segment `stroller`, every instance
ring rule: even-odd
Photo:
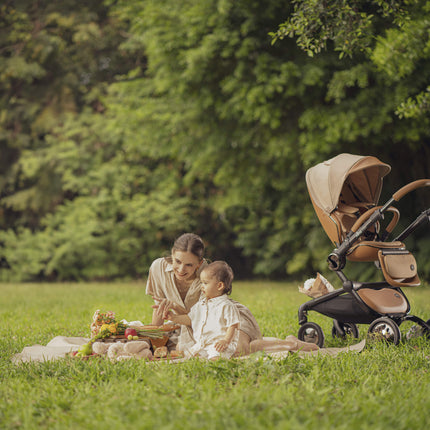
[[[300,306],[298,313],[299,326],[298,339],[314,343],[321,347],[324,345],[324,334],[320,326],[313,322],[308,322],[307,317],[309,311],[314,311],[333,319],[332,337],[343,337],[350,335],[358,339],[359,335],[357,324],[369,324],[368,335],[384,339],[395,344],[399,343],[401,336],[399,325],[405,321],[413,321],[424,335],[430,338],[430,319],[426,322],[420,318],[410,314],[410,305],[401,288],[420,285],[415,258],[406,248],[402,241],[423,224],[430,221],[430,209],[425,210],[401,233],[392,241],[386,240],[399,221],[399,211],[392,205],[407,194],[421,187],[430,186],[430,179],[417,180],[401,188],[382,206],[377,206],[381,191],[383,179],[390,171],[391,167],[372,156],[361,156],[349,154],[341,154],[309,169],[306,174],[307,187],[315,211],[326,233],[336,247],[327,258],[329,269],[335,272],[342,282],[342,287],[305,303]],[[356,282],[349,280],[342,270],[347,262],[373,262],[382,272],[384,281],[370,282]],[[388,225],[382,230],[381,222],[386,214],[390,215]]]

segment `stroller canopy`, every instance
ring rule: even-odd
[[[329,214],[335,210],[338,204],[342,194],[350,199],[357,201],[377,204],[381,193],[383,178],[390,172],[391,168],[388,164],[383,163],[375,157],[371,156],[361,156],[343,153],[329,160],[323,162],[309,169],[306,173],[306,181],[309,193],[315,204],[327,214]]]

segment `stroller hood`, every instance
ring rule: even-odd
[[[336,209],[344,187],[348,182],[349,193],[353,193],[360,201],[376,204],[379,199],[382,187],[383,177],[390,173],[391,167],[387,164],[383,163],[375,157],[371,156],[362,156],[344,153],[333,158],[323,162],[309,169],[306,173],[306,181],[308,190],[313,203],[328,215]]]

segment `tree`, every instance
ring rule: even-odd
[[[339,52],[340,59],[345,55],[352,57],[362,52],[390,82],[396,83],[406,80],[410,87],[405,100],[401,101],[396,112],[400,118],[425,118],[430,110],[430,89],[428,72],[430,56],[429,22],[430,12],[430,2],[417,0],[409,1],[385,1],[381,0],[361,1],[336,0],[330,2],[318,0],[294,0],[294,11],[289,19],[280,25],[276,32],[271,33],[274,41],[288,37],[296,37],[297,44],[311,56],[327,48],[329,43],[333,43],[333,49]]]
[[[123,21],[101,4],[85,7],[76,12],[73,2],[42,3],[22,2],[19,7],[5,5],[4,62],[10,80],[3,83],[11,91],[4,93],[3,106],[10,105],[10,100],[18,100],[27,117],[16,119],[22,111],[12,106],[4,120],[4,129],[10,132],[4,139],[5,152],[10,150],[14,163],[4,166],[1,202],[3,209],[2,227],[7,230],[0,233],[3,260],[11,267],[2,273],[4,279],[28,280],[41,279],[106,279],[143,276],[153,258],[168,250],[178,231],[192,229],[199,217],[209,221],[211,216],[203,203],[197,205],[182,180],[182,162],[177,162],[173,154],[154,152],[154,138],[135,145],[142,123],[137,119],[135,136],[130,135],[128,112],[135,99],[124,109],[122,98],[127,90],[128,97],[139,93],[139,106],[145,96],[145,61],[142,46],[132,41],[126,44],[127,17]],[[22,143],[14,141],[13,123],[20,124]],[[34,53],[46,49],[50,55],[34,58]],[[28,75],[13,66],[21,63]],[[109,90],[111,82],[118,82],[117,86]]]
[[[102,77],[78,99],[82,101],[75,110],[60,109],[62,119],[50,126],[36,142],[23,133],[32,145],[24,152],[19,148],[14,166],[25,172],[26,183],[13,183],[2,205],[36,184],[49,197],[47,209],[36,208],[32,224],[23,216],[16,222],[9,220],[10,229],[0,234],[3,255],[12,268],[6,276],[23,279],[108,279],[143,276],[153,258],[167,251],[176,235],[191,229],[207,240],[209,258],[226,258],[240,276],[304,277],[327,268],[325,258],[332,248],[313,211],[303,178],[307,168],[343,151],[376,156],[392,165],[396,174],[387,179],[391,190],[416,178],[428,176],[428,119],[395,115],[402,101],[420,85],[415,72],[403,80],[389,79],[369,56],[372,35],[383,35],[389,18],[370,19],[374,33],[358,42],[351,53],[340,58],[334,42],[327,42],[327,49],[310,58],[291,37],[271,45],[271,35],[282,17],[289,18],[294,11],[292,3],[221,0],[195,1],[122,0],[105,2],[103,22],[116,24],[110,47],[122,56],[106,79]],[[28,92],[42,83],[33,79]],[[48,185],[58,186],[58,192],[48,192]],[[417,210],[426,202],[413,202]],[[94,63],[98,64],[98,54],[94,51]],[[416,248],[426,250],[424,241]],[[76,49],[73,38],[69,48]]]
[[[40,279],[45,277],[76,278],[101,276],[100,264],[91,271],[89,265],[88,254],[100,261],[99,253],[109,253],[109,248],[99,236],[106,227],[107,222],[96,225],[94,215],[102,204],[108,207],[106,197],[85,200],[85,197],[98,192],[100,183],[91,174],[101,164],[110,160],[117,147],[114,143],[105,145],[98,139],[100,119],[105,108],[103,102],[107,85],[129,70],[138,67],[144,70],[144,56],[139,52],[127,53],[118,47],[125,38],[126,24],[108,13],[108,8],[100,3],[75,8],[75,2],[41,2],[7,2],[1,7],[2,27],[0,42],[2,52],[1,63],[1,137],[0,196],[1,200],[0,227],[10,230],[2,233],[3,261],[13,268],[4,275],[18,279]],[[109,276],[115,271],[107,269],[104,276]]]
[[[1,127],[0,146],[2,155],[0,165],[0,196],[1,200],[0,227],[23,225],[33,229],[38,228],[41,218],[52,210],[68,196],[64,193],[60,179],[55,171],[55,166],[40,162],[41,157],[32,158],[34,154],[45,150],[56,138],[54,129],[62,125],[67,117],[78,116],[86,106],[88,113],[104,110],[100,99],[106,85],[125,71],[140,64],[142,56],[138,54],[134,59],[124,56],[124,51],[116,49],[123,39],[125,24],[107,14],[107,8],[99,2],[77,8],[74,1],[60,1],[42,2],[24,1],[16,2],[8,1],[1,6],[0,59],[0,90]]]

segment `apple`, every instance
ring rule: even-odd
[[[137,331],[133,328],[127,328],[124,333],[125,337],[128,338],[128,336],[136,336],[138,335]]]

